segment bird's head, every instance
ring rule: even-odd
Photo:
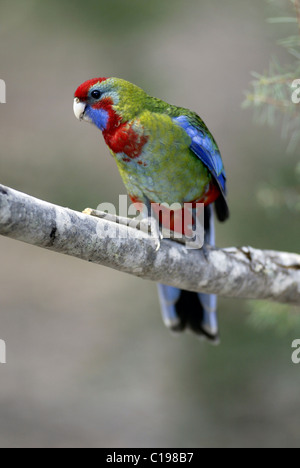
[[[138,87],[124,80],[116,78],[97,78],[86,81],[77,88],[74,97],[74,113],[77,118],[94,124],[102,131],[108,131],[122,123],[127,121],[135,117],[143,107],[143,102],[147,95]]]

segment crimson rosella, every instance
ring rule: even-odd
[[[134,203],[140,202],[147,206],[151,203],[161,204],[166,203],[170,204],[179,203],[181,207],[186,203],[203,203],[205,220],[205,244],[214,245],[215,238],[212,205],[214,203],[218,220],[223,221],[228,218],[229,212],[226,200],[226,175],[218,147],[212,135],[200,117],[190,110],[172,105],[148,95],[140,88],[124,80],[116,78],[95,78],[87,81],[79,86],[75,93],[74,112],[78,119],[90,122],[97,126],[102,132],[106,143],[115,160],[128,193]],[[212,341],[218,341],[218,329],[216,309],[218,299],[213,295],[184,291],[165,285],[158,285],[162,313],[165,324],[174,331],[180,331],[187,328]]]

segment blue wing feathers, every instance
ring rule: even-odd
[[[226,175],[221,156],[216,144],[211,135],[202,129],[191,124],[187,116],[180,116],[173,119],[175,123],[182,127],[191,138],[192,142],[191,143],[190,148],[194,153],[205,165],[210,171],[218,183],[224,196],[226,193]]]

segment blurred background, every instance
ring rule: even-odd
[[[297,447],[300,442],[300,367],[291,363],[291,341],[300,337],[300,326],[264,328],[251,319],[249,301],[221,299],[219,309],[222,342],[219,347],[212,347],[187,334],[175,338],[163,327],[154,284],[104,268],[26,245],[1,237],[0,242],[0,338],[6,340],[8,364],[0,366],[0,447],[7,447],[279,447]],[[99,76],[117,76],[133,82],[153,95],[175,104],[193,109],[201,115],[219,143],[227,171],[231,217],[228,223],[217,226],[219,246],[243,245],[298,252],[300,218],[293,209],[269,210],[260,202],[266,186],[273,186],[279,193],[294,181],[294,169],[299,157],[297,151],[286,153],[286,141],[281,139],[280,128],[257,125],[252,111],[241,108],[253,72],[267,69],[271,54],[283,54],[276,44],[282,30],[266,23],[266,18],[274,15],[276,6],[261,0],[187,0],[153,0],[149,2],[138,0],[62,0],[0,0],[0,76],[7,84],[7,104],[0,104],[0,182],[42,199],[78,210],[104,202],[118,203],[118,195],[125,192],[115,164],[104,144],[101,134],[88,125],[79,124],[72,112],[73,92],[82,81]],[[270,305],[271,312],[279,307]]]

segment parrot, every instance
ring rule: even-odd
[[[202,119],[194,112],[188,109],[169,104],[162,100],[149,95],[139,87],[120,78],[106,78],[102,77],[85,81],[77,89],[74,95],[73,110],[77,119],[91,123],[102,132],[105,142],[114,158],[129,196],[133,203],[142,203],[147,207],[152,204],[178,203],[181,208],[186,203],[202,203],[204,207],[204,245],[215,246],[215,234],[213,204],[219,221],[223,222],[230,216],[226,195],[226,173],[217,143]],[[217,295],[185,291],[168,285],[158,284],[158,291],[163,320],[166,326],[173,332],[188,330],[216,345],[219,341],[219,335],[217,315]]]

